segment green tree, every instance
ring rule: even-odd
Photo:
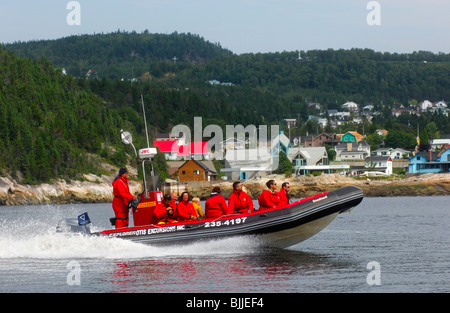
[[[395,148],[399,148],[410,149],[414,148],[416,144],[416,140],[414,136],[414,135],[401,131],[395,130],[391,130],[388,134],[385,139],[385,145],[389,147]]]
[[[278,167],[274,172],[274,173],[279,174],[284,174],[288,176],[292,175],[292,174],[294,167],[292,163],[283,151],[282,150],[279,154],[279,162]]]

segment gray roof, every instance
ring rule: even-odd
[[[303,148],[291,148],[288,154],[288,159],[291,161],[295,159],[299,154],[305,158],[307,163],[306,165],[314,165],[321,159],[325,156],[327,157],[327,155],[325,147],[307,147]]]

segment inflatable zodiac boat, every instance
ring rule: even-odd
[[[91,235],[121,238],[147,244],[176,244],[191,243],[201,240],[208,240],[233,236],[259,236],[267,246],[284,248],[301,242],[316,234],[332,222],[336,216],[351,209],[359,204],[363,198],[363,194],[360,188],[352,186],[345,187],[329,192],[322,193],[273,209],[266,209],[256,210],[250,213],[225,215],[218,218],[206,218],[200,220],[159,225],[153,220],[153,212],[157,204],[161,203],[163,196],[158,187],[159,181],[153,170],[152,160],[158,151],[154,148],[139,149],[139,157],[142,161],[144,191],[139,195],[140,203],[131,203],[131,207],[134,225],[130,227],[106,230],[99,232],[91,232],[91,224],[87,212],[73,219],[67,219],[57,227],[57,231],[71,231],[80,232]],[[138,153],[132,143],[132,137],[130,133],[121,131],[123,144],[131,144],[137,157]],[[151,183],[146,180],[145,162],[149,162],[151,166]],[[152,184],[152,188],[147,187]]]
[[[358,187],[348,186],[334,191],[321,193],[307,198],[296,201],[281,208],[257,210],[250,213],[228,215],[213,219],[207,218],[201,220],[158,225],[152,223],[153,210],[158,202],[162,201],[162,193],[150,191],[147,196],[141,193],[141,201],[137,207],[133,209],[134,226],[125,228],[105,230],[100,232],[91,232],[87,215],[82,215],[77,219],[66,220],[66,223],[72,230],[92,235],[121,238],[147,244],[162,244],[166,245],[192,243],[201,240],[208,240],[233,236],[243,236],[247,235],[258,236],[262,239],[262,243],[269,247],[285,248],[303,241],[316,234],[332,222],[336,216],[351,209],[359,204],[363,198],[363,193]]]

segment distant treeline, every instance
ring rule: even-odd
[[[247,88],[272,92],[282,106],[292,106],[291,102],[308,101],[319,102],[333,109],[350,100],[362,104],[407,105],[410,99],[437,101],[450,98],[450,76],[450,54],[421,51],[409,53],[382,53],[367,49],[333,50],[334,49],[237,55],[217,44],[206,41],[198,35],[178,33],[168,34],[153,34],[146,31],[142,33],[117,31],[109,34],[103,34],[72,36],[56,40],[46,40],[6,44],[6,48],[23,57],[38,59],[43,56],[51,61],[55,67],[65,68],[67,72],[77,77],[84,78],[89,70],[89,78],[158,80],[166,82],[172,87],[189,87],[193,84],[215,79],[224,82],[229,82]],[[299,113],[289,109],[291,114]]]

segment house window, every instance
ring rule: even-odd
[[[200,170],[194,170],[193,173],[195,175],[199,175],[200,174]]]
[[[183,175],[187,173],[183,170],[182,173]]]

